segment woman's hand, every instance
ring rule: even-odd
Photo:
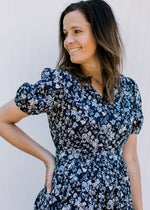
[[[52,180],[54,172],[55,166],[55,158],[50,152],[49,158],[45,163],[46,168],[46,172],[45,185],[47,189],[47,193],[50,193],[52,188]]]

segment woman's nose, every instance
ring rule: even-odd
[[[75,40],[73,36],[68,34],[65,40],[66,43],[69,44],[73,43]]]

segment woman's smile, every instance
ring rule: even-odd
[[[81,51],[81,47],[77,47],[79,48],[70,48],[69,50],[69,54],[72,54],[79,51],[80,49]]]

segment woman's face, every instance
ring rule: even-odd
[[[64,46],[65,48],[68,52],[69,53],[71,62],[83,65],[89,63],[94,62],[94,61],[97,57],[97,44],[93,34],[92,31],[90,23],[88,22],[87,21],[83,13],[77,10],[76,10],[66,14],[63,21],[63,30],[65,35]]]

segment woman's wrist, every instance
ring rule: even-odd
[[[46,167],[51,164],[52,161],[55,162],[55,157],[52,153],[47,150],[45,156],[45,157],[43,161]]]

